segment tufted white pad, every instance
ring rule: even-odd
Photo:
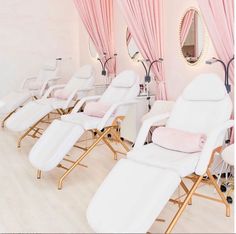
[[[29,159],[32,165],[43,171],[48,171],[54,168],[59,164],[66,154],[68,154],[70,150],[79,138],[84,132],[84,129],[80,126],[69,123],[66,123],[59,120],[55,120],[46,130],[41,137],[33,147],[29,155]],[[40,155],[40,157],[36,156]]]
[[[0,114],[8,114],[12,112],[21,105],[25,103],[31,96],[30,92],[24,91],[14,91],[5,96],[6,97],[1,98],[0,103],[1,101],[2,105],[0,105]]]
[[[170,196],[174,193],[180,182],[179,176],[174,171],[157,168],[125,159],[121,159],[108,175],[105,179],[93,198],[87,210],[87,219],[89,224],[96,233],[146,233],[160,213],[168,201]]]

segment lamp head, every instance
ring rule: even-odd
[[[150,75],[146,75],[145,78],[145,83],[150,83],[151,82],[151,78]]]
[[[212,59],[206,60],[206,62],[205,63],[209,65],[210,65],[217,62],[218,60],[217,59],[213,57]]]

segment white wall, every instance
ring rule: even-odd
[[[26,77],[33,75],[38,72],[45,60],[57,57],[66,58],[62,61],[61,68],[61,76],[66,77],[72,74],[79,62],[79,48],[78,25],[78,15],[72,0],[0,0],[0,47],[0,97],[11,90],[18,87],[20,82]]]

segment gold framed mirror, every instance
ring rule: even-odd
[[[193,8],[189,8],[185,13],[181,21],[180,27],[179,38],[181,50],[181,52],[186,62],[191,65],[194,65],[198,63],[203,53],[204,45],[204,40],[205,34],[203,22],[197,10]]]
[[[126,44],[128,52],[129,55],[131,59],[137,61],[137,60],[141,60],[142,58],[141,53],[140,53],[138,48],[131,34],[131,33],[127,27],[126,34]]]

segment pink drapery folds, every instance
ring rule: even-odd
[[[148,59],[151,61],[158,60],[159,58],[163,58],[163,27],[162,23],[163,17],[162,15],[163,11],[163,0],[119,0],[118,2],[132,36],[144,59]],[[156,98],[162,100],[166,100],[167,98],[165,81],[164,74],[164,68],[163,63],[155,63],[152,67],[152,71],[155,77],[157,84],[157,89]]]
[[[74,0],[74,2],[84,25],[100,57],[104,61],[104,51],[106,54],[106,58],[114,57],[115,51],[114,33],[113,4],[113,0]],[[107,68],[109,75],[116,75],[116,59],[114,58],[107,63]]]
[[[223,61],[226,65],[234,55],[234,0],[198,0],[199,6],[203,16],[204,20],[216,52],[219,59]],[[234,63],[231,63],[229,70],[229,81],[232,85],[231,89],[233,92],[234,82]],[[231,134],[231,142],[235,141],[234,140],[234,129]]]
[[[198,0],[199,6],[203,16],[204,21],[206,25],[213,44],[217,54],[218,58],[225,62],[227,64],[230,59],[234,56],[234,0]],[[230,67],[229,77],[232,85],[234,84],[234,67],[233,62]]]
[[[180,37],[180,43],[183,48],[184,44],[184,43],[186,39],[190,29],[192,23],[195,15],[195,10],[192,10],[192,9],[188,11],[185,15],[183,19],[181,24]]]

